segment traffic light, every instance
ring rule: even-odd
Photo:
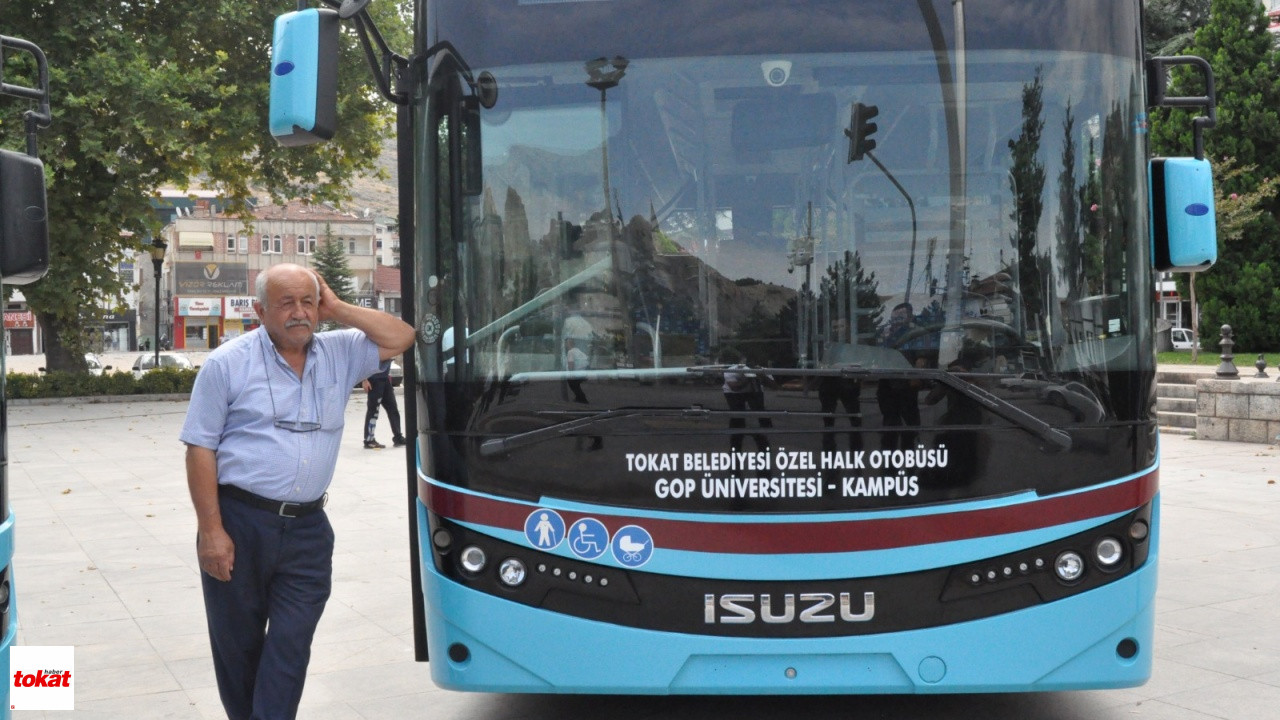
[[[850,127],[844,131],[850,140],[848,158],[847,162],[851,163],[862,159],[866,153],[876,147],[876,141],[870,138],[878,129],[877,124],[869,121],[878,115],[878,107],[873,105],[865,105],[859,102],[852,106]]]

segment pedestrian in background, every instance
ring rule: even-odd
[[[223,707],[231,719],[295,717],[305,681],[312,640],[331,590],[334,535],[324,508],[342,437],[344,412],[353,384],[375,372],[380,361],[402,354],[413,342],[414,329],[394,316],[342,302],[315,272],[293,264],[278,264],[257,277],[255,309],[263,326],[224,344],[209,354],[196,380],[180,438],[186,445],[186,473],[198,523],[197,549],[215,674]],[[315,333],[318,322],[333,321],[349,329]]]
[[[378,371],[365,380],[362,385],[366,391],[368,404],[365,419],[364,448],[369,449],[380,449],[385,447],[376,440],[376,426],[379,415],[379,406],[385,407],[393,435],[393,446],[400,447],[405,445],[405,439],[401,430],[401,421],[393,386],[390,377],[391,359],[386,359],[380,363]]]

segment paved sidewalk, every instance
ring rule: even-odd
[[[413,662],[403,454],[362,449],[359,434],[364,402],[357,395],[347,410],[347,428],[329,508],[338,538],[333,596],[320,627],[300,717],[394,719],[707,718],[780,719],[915,718],[1053,718],[1057,720],[1112,720],[1137,718],[1253,720],[1273,716],[1280,703],[1280,473],[1280,451],[1276,447],[1165,436],[1162,480],[1164,516],[1154,678],[1142,688],[1119,691],[947,697],[720,698],[556,697],[462,694],[433,687],[426,665]],[[11,502],[17,521],[16,584],[20,622],[19,645],[76,645],[77,709],[74,713],[19,713],[17,717],[221,719],[208,651],[194,550],[194,527],[177,435],[186,402],[152,402],[18,406],[10,409]]]

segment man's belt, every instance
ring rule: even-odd
[[[305,516],[323,508],[327,502],[327,493],[316,500],[303,503],[274,500],[261,496],[234,485],[219,484],[219,493],[255,508],[267,511],[283,517],[294,518]]]

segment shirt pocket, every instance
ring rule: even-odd
[[[316,386],[318,409],[322,428],[337,429],[343,427],[346,402],[351,391],[331,378],[319,378]]]

